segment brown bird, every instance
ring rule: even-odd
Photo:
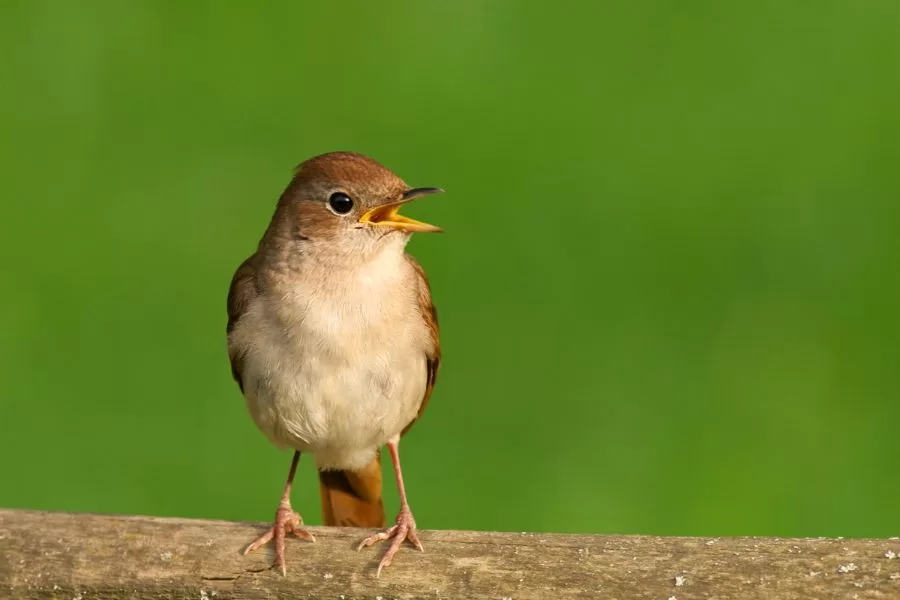
[[[276,564],[286,574],[284,554],[286,532],[315,541],[289,503],[291,488],[301,451],[315,455],[325,525],[385,527],[379,448],[386,444],[392,460],[401,503],[395,525],[363,540],[357,550],[383,540],[392,540],[377,569],[378,576],[406,539],[422,551],[404,486],[398,448],[400,438],[423,412],[434,386],[440,360],[437,318],[425,272],[404,250],[413,232],[439,232],[440,228],[399,215],[398,208],[415,198],[443,191],[437,188],[413,188],[376,161],[356,153],[338,152],[316,156],[301,164],[277,204],[275,213],[254,254],[237,268],[228,295],[228,350],[233,373],[257,427],[276,445],[295,450],[273,526],[245,549],[245,555],[275,538]]]

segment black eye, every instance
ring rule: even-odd
[[[350,212],[353,207],[353,200],[347,195],[341,192],[336,192],[329,197],[328,204],[332,211],[340,215],[344,215]]]

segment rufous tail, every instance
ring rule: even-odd
[[[319,471],[320,491],[324,524],[330,526],[362,527],[383,528],[386,523],[382,494],[382,474],[379,454],[368,465],[357,471]]]

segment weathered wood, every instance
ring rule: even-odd
[[[288,539],[288,577],[268,568],[273,559],[271,547],[245,558],[239,551],[266,526],[251,523],[0,510],[0,598],[81,600],[139,598],[245,599],[268,598],[354,599],[361,598],[476,598],[505,599],[630,598],[659,600],[704,598],[777,600],[791,598],[900,599],[900,547],[900,540],[697,538],[429,531],[419,533],[427,552],[404,548],[379,580],[374,575],[380,549],[353,550],[364,533],[359,529],[311,528],[318,540],[314,545],[296,538]]]

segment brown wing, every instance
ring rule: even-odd
[[[228,337],[228,350],[232,373],[235,379],[243,392],[243,384],[241,376],[243,369],[243,353],[231,342],[230,335],[237,322],[244,313],[252,300],[258,294],[255,277],[255,271],[256,255],[254,254],[245,260],[238,268],[232,280],[228,294],[227,303],[228,320],[226,329]]]
[[[439,328],[436,308],[432,303],[430,287],[426,274],[420,264],[411,256],[407,254],[406,258],[418,275],[418,298],[420,310],[423,318],[430,331],[432,343],[425,355],[427,370],[427,381],[425,393],[416,417],[402,432],[401,436],[405,434],[422,414],[427,405],[435,385],[441,357],[439,338]]]

